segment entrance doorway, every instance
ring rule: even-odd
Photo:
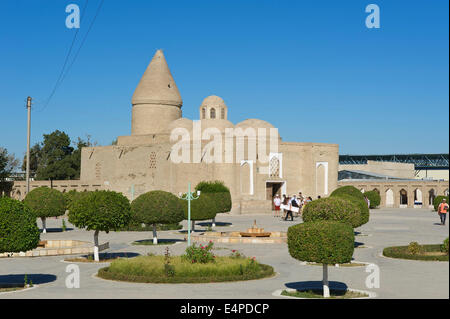
[[[285,182],[266,182],[266,198],[267,200],[271,200],[272,206],[272,210],[274,210],[274,205],[273,200],[276,194],[278,194],[282,199],[282,187],[284,183]]]

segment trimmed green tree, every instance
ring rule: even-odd
[[[379,193],[377,191],[373,190],[372,191],[368,191],[363,194],[365,196],[369,199],[370,203],[370,208],[373,209],[379,206],[381,202],[381,197]]]
[[[108,234],[110,230],[116,231],[125,226],[129,223],[131,216],[129,200],[125,196],[118,192],[101,190],[101,191],[87,192],[81,196],[77,196],[74,201],[70,204],[69,211],[69,222],[79,228],[86,228],[86,230],[94,230],[94,255],[95,261],[99,261],[98,236],[100,231],[104,231]]]
[[[365,224],[369,221],[370,215],[370,211],[366,201],[365,201],[363,193],[353,186],[345,186],[338,188],[331,193],[330,197],[337,198],[337,197],[351,201],[359,207],[361,219],[359,225],[354,228],[361,226]]]
[[[0,197],[0,253],[9,252],[24,252],[35,248],[38,246],[40,238],[40,234],[34,214],[22,202],[6,197]]]
[[[197,184],[195,190],[205,194],[206,193],[211,195],[214,199],[216,206],[217,210],[217,214],[222,213],[226,213],[230,211],[232,207],[232,201],[231,194],[229,188],[225,185],[223,181],[203,181]],[[212,227],[215,227],[215,216],[212,220]]]
[[[355,187],[353,186],[343,186],[336,189],[332,192],[330,196],[334,196],[341,195],[341,194],[353,196],[361,199],[364,200],[364,196],[362,192]]]
[[[51,217],[55,217],[64,215],[66,210],[66,203],[65,198],[63,194],[57,190],[53,189],[52,189],[45,186],[34,189],[27,194],[24,200],[24,204],[29,208],[36,217],[41,218],[43,227],[43,233],[46,233],[46,218]]]
[[[153,243],[158,244],[157,235],[157,224],[169,224],[178,223],[184,219],[184,213],[183,206],[180,199],[171,193],[163,191],[151,191],[137,197],[131,204],[131,220],[134,222],[153,226]]]
[[[202,192],[198,199],[194,200],[191,200],[191,220],[192,226],[191,228],[193,232],[195,229],[195,221],[213,219],[216,215],[218,210],[214,199],[211,194],[205,193],[204,195]],[[184,212],[184,219],[188,219],[188,200],[181,200]]]
[[[319,263],[323,264],[323,295],[325,298],[329,297],[328,276],[328,264],[337,264],[350,262],[352,258],[354,250],[354,233],[353,229],[349,224],[335,221],[318,221],[316,222],[307,222],[289,227],[287,235],[288,239],[288,249],[291,256],[298,260]]]
[[[304,222],[311,222],[323,220],[331,220],[338,221],[350,224],[354,228],[359,226],[361,221],[361,216],[360,209],[352,201],[337,197],[329,197],[315,200],[306,205],[303,211],[302,217]]]

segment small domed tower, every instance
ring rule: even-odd
[[[215,95],[211,95],[204,99],[199,109],[200,111],[200,120],[209,119],[220,119],[227,120],[227,116],[228,110],[223,99]]]
[[[163,133],[167,132],[170,123],[182,117],[182,113],[181,109],[182,101],[180,94],[172,76],[162,51],[158,50],[151,61],[140,81],[132,97],[132,135],[141,135]]]

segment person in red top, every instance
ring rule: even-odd
[[[445,197],[439,205],[438,208],[438,213],[440,217],[441,221],[441,225],[445,225],[446,217],[447,213],[449,209],[449,205],[446,202],[446,200]]]

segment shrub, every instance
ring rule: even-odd
[[[163,191],[151,191],[137,197],[131,204],[131,214],[133,223],[142,223],[148,225],[153,225],[153,233],[154,243],[157,244],[157,234],[156,230],[157,224],[169,224],[178,223],[184,219],[184,212],[181,200],[176,196],[171,193]]]
[[[232,201],[231,194],[229,190],[222,181],[203,181],[198,183],[194,190],[201,191],[202,194],[206,193],[212,196],[217,208],[217,213],[226,213],[230,211],[232,207]]]
[[[222,193],[226,192],[229,193],[230,191],[228,187],[226,187],[223,181],[219,181],[215,180],[217,181],[203,181],[199,182],[195,188],[196,191],[200,191],[206,193]]]
[[[66,202],[63,194],[56,190],[44,186],[34,189],[27,194],[24,200],[25,205],[30,209],[35,216],[42,219],[43,227],[43,232],[46,233],[46,217],[54,217],[64,215],[66,210]]]
[[[330,196],[335,196],[345,194],[343,195],[348,195],[359,198],[363,200],[364,200],[364,196],[362,192],[355,187],[353,186],[342,186],[344,187],[340,187],[333,191]]]
[[[130,204],[127,198],[120,193],[112,191],[96,191],[94,192],[88,192],[84,195],[78,197],[71,203],[69,211],[69,222],[80,228],[84,228],[95,231],[94,236],[95,249],[94,250],[95,260],[99,262],[98,249],[98,235],[99,231],[104,231],[107,233],[111,230],[117,231],[128,224],[131,217],[130,208]]]
[[[299,260],[319,263],[323,263],[323,297],[329,297],[328,276],[328,264],[346,263],[351,261],[354,250],[354,232],[352,226],[346,223],[334,221],[320,221],[316,222],[307,222],[289,227],[287,235],[288,239],[288,248],[290,255],[294,258]]]
[[[287,235],[288,239],[288,247],[290,255],[297,260],[327,264],[346,263],[351,261],[354,250],[354,232],[351,226],[345,223],[333,221],[319,221],[315,222],[307,222],[289,227]]]
[[[416,242],[411,242],[408,246],[408,252],[413,255],[416,255],[421,253],[422,251],[422,247]]]
[[[376,191],[372,190],[374,191],[368,191],[363,194],[365,196],[369,199],[370,203],[370,208],[373,209],[379,206],[381,202],[381,198],[380,194]]]
[[[212,254],[213,244],[214,243],[210,242],[205,246],[201,245],[197,247],[195,243],[188,247],[186,249],[185,255],[183,255],[183,258],[187,261],[193,263],[208,263],[213,262],[215,261],[215,257],[213,253]]]
[[[332,220],[347,223],[353,227],[359,227],[361,220],[361,215],[360,210],[352,200],[348,200],[338,197],[333,198],[329,197],[316,200],[309,203],[304,208],[302,216],[304,222],[310,222],[324,220]]]
[[[441,255],[436,254],[437,252],[441,252],[442,246],[441,244],[433,245],[421,245],[422,251],[430,254],[418,254],[414,255],[410,253],[407,246],[399,246],[387,247],[383,249],[383,255],[387,257],[413,260],[436,261],[449,261],[449,254]]]
[[[215,218],[217,211],[216,203],[211,195],[207,193],[202,193],[197,200],[191,200],[191,220],[195,221],[200,220],[206,220]],[[182,199],[182,203],[184,211],[184,218],[188,220],[188,201]]]
[[[355,226],[353,227],[359,227],[363,225],[369,221],[370,213],[370,211],[366,201],[362,199],[349,195],[344,194],[335,195],[335,196],[331,198],[338,198],[343,199],[349,201],[358,207],[360,214],[360,218],[359,223]]]
[[[441,251],[446,253],[448,256],[449,252],[449,238],[447,237],[443,242],[443,244],[441,246]]]
[[[446,199],[446,202],[449,203],[449,196],[445,196],[439,195],[441,196],[436,196],[433,202],[435,212],[436,210],[437,212],[440,203],[441,203],[443,199]]]
[[[39,242],[40,236],[39,230],[36,223],[36,218],[32,212],[22,202],[6,197],[0,197],[0,253],[7,252],[24,252],[36,248]]]

